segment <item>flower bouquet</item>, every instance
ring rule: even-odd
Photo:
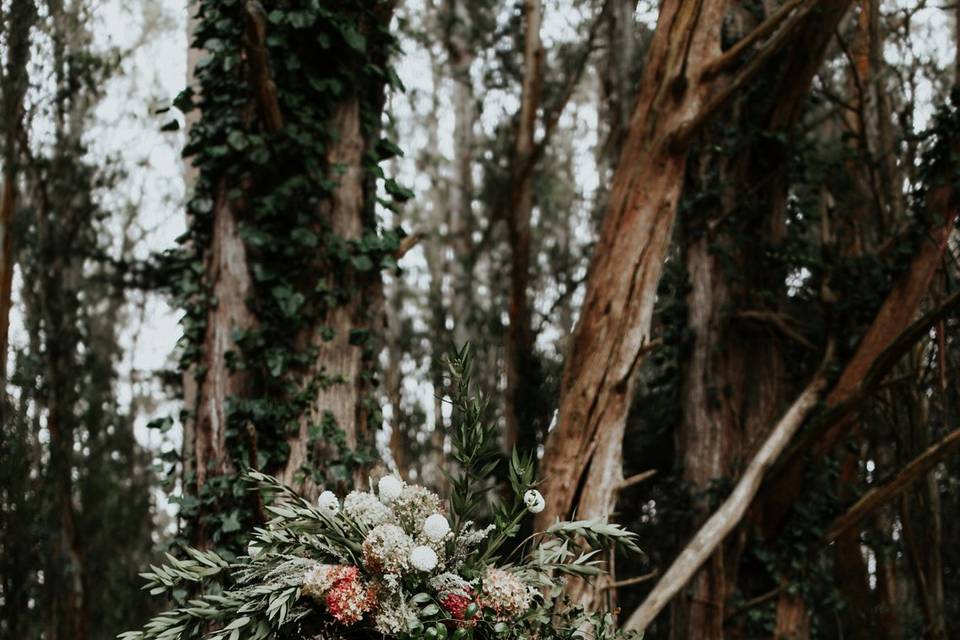
[[[456,421],[451,437],[457,472],[450,474],[451,495],[448,501],[426,488],[390,474],[370,482],[369,491],[352,491],[341,498],[327,490],[312,504],[270,476],[253,470],[246,473],[253,486],[274,500],[267,508],[273,519],[252,532],[247,554],[231,564],[215,552],[186,549],[183,559],[168,555],[168,564],[143,574],[152,593],[161,594],[185,588],[202,594],[151,619],[142,630],[121,634],[121,640],[208,638],[216,640],[375,638],[388,637],[439,640],[599,637],[617,636],[611,614],[586,612],[563,601],[562,583],[566,576],[590,577],[603,573],[595,554],[617,545],[637,551],[634,534],[601,520],[559,522],[518,542],[523,516],[543,510],[545,500],[535,488],[533,459],[514,452],[508,463],[512,498],[500,499],[489,479],[499,462],[493,429],[482,421],[483,401],[469,398],[463,353],[451,369],[458,391],[454,398]],[[492,522],[483,527],[473,519],[485,513]]]

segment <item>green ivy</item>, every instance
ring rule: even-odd
[[[327,311],[350,301],[384,269],[398,269],[394,257],[404,231],[382,229],[376,224],[375,202],[392,209],[414,194],[384,173],[379,163],[402,153],[396,143],[379,137],[385,89],[403,90],[397,75],[388,62],[398,47],[387,26],[391,2],[284,0],[272,3],[267,14],[258,2],[239,0],[201,0],[197,6],[193,46],[206,52],[195,70],[198,90],[187,88],[173,103],[184,112],[199,108],[202,117],[191,128],[184,154],[199,172],[195,190],[187,206],[190,224],[176,251],[167,256],[173,292],[184,310],[181,372],[192,371],[199,381],[207,374],[202,365],[207,316],[216,303],[203,265],[213,238],[218,199],[229,198],[247,251],[253,290],[247,304],[257,322],[253,328],[233,335],[239,350],[226,354],[229,369],[245,374],[249,391],[228,401],[227,443],[236,468],[251,463],[246,427],[254,424],[257,438],[256,466],[271,472],[283,467],[288,457],[287,436],[299,429],[299,422],[318,390],[346,381],[337,371],[307,376],[317,348],[296,343],[305,332],[317,331],[326,341],[334,337],[334,328],[321,325]],[[359,102],[363,137],[372,143],[363,155],[365,203],[362,238],[349,240],[336,234],[322,213],[344,168],[327,164],[327,152],[340,135],[333,117],[345,99]],[[194,478],[187,478],[181,509],[188,540],[200,526],[215,546],[236,552],[243,541],[239,536],[255,518],[246,490],[237,477],[212,478],[197,492]],[[259,13],[266,31],[265,48],[284,126],[271,132],[258,113],[248,53],[251,18]],[[349,451],[342,431],[328,413],[319,424],[309,426],[310,437],[331,443],[340,456],[325,469],[344,480],[352,467],[372,460],[369,442],[356,451]],[[368,388],[376,384],[374,327],[353,327],[349,342],[363,349]],[[374,425],[379,418],[374,401],[368,399]],[[373,198],[379,187],[389,198]]]

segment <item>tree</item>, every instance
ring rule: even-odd
[[[393,8],[389,1],[366,5],[346,3],[335,8],[279,8],[266,14],[254,5],[200,3],[193,43],[212,56],[197,72],[198,86],[183,93],[178,103],[186,108],[195,102],[201,113],[186,151],[199,171],[190,207],[191,227],[175,260],[176,287],[188,312],[184,321],[187,343],[182,364],[197,374],[197,397],[187,413],[191,475],[185,477],[193,496],[183,516],[194,523],[192,538],[198,545],[228,544],[241,524],[263,518],[258,498],[249,499],[235,479],[237,469],[248,466],[274,472],[309,496],[324,482],[349,482],[355,472],[373,460],[370,450],[380,416],[369,394],[376,381],[375,355],[382,326],[381,269],[394,267],[400,237],[397,231],[380,232],[375,215],[378,180],[395,203],[408,199],[411,193],[384,174],[376,164],[400,151],[379,134],[385,87],[397,83],[387,61],[394,45],[387,28]]]

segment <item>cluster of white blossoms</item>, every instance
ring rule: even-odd
[[[417,622],[417,610],[405,597],[400,596],[381,599],[380,605],[374,617],[374,627],[380,633],[388,636],[400,634],[409,630],[409,628]]]
[[[482,598],[485,605],[491,607],[502,621],[519,615],[528,607],[532,595],[526,584],[515,575],[507,571],[492,567],[487,569],[482,580]]]
[[[372,528],[378,525],[391,522],[395,519],[390,508],[384,504],[374,495],[368,492],[352,491],[344,499],[342,511],[344,515],[367,528]]]
[[[449,520],[443,515],[440,497],[422,486],[408,484],[393,476],[385,476],[377,482],[377,493],[354,491],[346,496],[341,510],[336,496],[327,490],[318,497],[318,510],[330,517],[341,514],[367,531],[362,544],[363,565],[369,571],[381,574],[401,574],[409,570],[431,573],[439,566],[446,555],[445,543],[453,537]]]
[[[413,543],[409,536],[399,526],[392,524],[382,524],[373,528],[367,535],[362,544],[363,561],[366,568],[371,571],[393,574],[400,574],[408,568],[413,547]]]
[[[418,534],[422,529],[427,518],[432,515],[441,512],[442,506],[440,498],[433,492],[419,485],[405,485],[391,504],[392,510],[400,524],[406,529]]]
[[[307,571],[303,579],[301,587],[301,593],[305,596],[321,601],[337,579],[339,571],[338,565],[322,564],[317,564]]]
[[[376,630],[387,635],[405,633],[418,611],[404,594],[405,584],[420,582],[433,591],[439,603],[458,625],[473,626],[468,609],[482,607],[492,611],[498,620],[506,621],[524,614],[534,595],[517,575],[507,570],[488,567],[479,579],[469,581],[457,573],[495,526],[477,530],[471,522],[463,522],[455,534],[444,512],[440,497],[424,487],[407,483],[389,474],[377,482],[375,491],[351,491],[341,502],[333,492],[323,491],[317,501],[317,510],[324,518],[348,531],[358,531],[362,536],[359,566],[316,564],[302,578],[301,595],[314,599],[342,624],[353,624],[368,614]],[[530,513],[540,513],[546,502],[538,491],[531,490],[523,495],[523,504]]]

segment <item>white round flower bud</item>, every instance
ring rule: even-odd
[[[438,561],[438,556],[434,550],[427,546],[416,546],[411,551],[409,559],[411,566],[420,571],[429,572],[436,568]]]
[[[451,530],[449,523],[443,515],[439,514],[433,514],[426,518],[423,527],[423,531],[427,538],[433,542],[441,542]]]
[[[378,483],[378,490],[380,501],[384,504],[390,504],[400,496],[404,488],[403,481],[393,476],[389,475],[380,479]]]
[[[325,515],[332,517],[336,515],[340,510],[340,504],[338,499],[334,493],[330,491],[323,491],[317,499],[317,504],[319,511]]]
[[[542,512],[545,507],[545,501],[541,493],[536,490],[528,490],[524,495],[523,500],[528,510],[532,513],[536,514]]]

